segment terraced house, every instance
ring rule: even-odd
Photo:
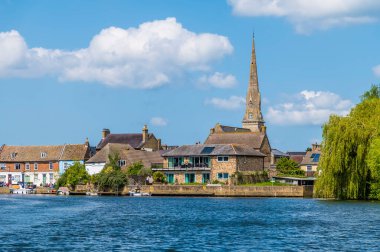
[[[167,178],[168,183],[177,183],[181,184],[186,183],[209,183],[216,180],[222,182],[229,183],[230,176],[237,172],[243,172],[264,171],[264,158],[267,156],[246,145],[224,144],[197,144],[195,145],[185,145],[170,151],[163,154],[164,160],[163,168],[157,168],[152,170],[164,172]]]
[[[3,145],[0,155],[0,180],[9,184],[16,184],[19,182],[29,182],[39,186],[44,186],[56,183],[60,173],[60,162],[67,163],[66,168],[67,168],[75,162],[73,161],[83,162],[86,160],[89,147],[87,143],[86,144],[68,145],[44,146],[15,146]]]

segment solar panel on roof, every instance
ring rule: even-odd
[[[215,147],[204,147],[202,151],[201,150],[201,154],[211,154],[213,151]]]
[[[316,154],[314,153],[312,153],[310,158],[314,158]]]
[[[313,158],[313,162],[319,162],[320,156],[320,154],[315,154]]]

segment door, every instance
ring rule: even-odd
[[[202,176],[202,183],[209,183],[210,181],[210,173],[203,173]]]
[[[46,174],[43,174],[43,185],[47,184],[46,183]]]
[[[167,180],[168,183],[173,184],[174,182],[174,174],[170,173],[168,173],[166,174]]]
[[[185,176],[185,183],[194,183],[195,181],[195,174],[193,173],[186,173]]]

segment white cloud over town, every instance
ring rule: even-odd
[[[373,69],[372,69],[374,74],[378,77],[380,77],[380,65],[376,65],[378,66],[373,67]]]
[[[228,0],[228,3],[232,6],[234,15],[261,17],[259,16],[272,16],[285,18],[294,25],[295,29],[298,33],[307,34],[315,30],[326,30],[333,27],[345,26],[357,24],[373,23],[378,20],[380,8],[380,1],[376,0],[320,0],[316,1],[308,0]]]
[[[274,106],[270,106],[265,116],[270,123],[278,125],[321,125],[328,121],[330,115],[334,114],[343,116],[348,114],[352,108],[353,104],[350,100],[344,99],[335,93],[322,91],[312,91],[304,90],[293,97],[292,101],[282,103]]]
[[[207,105],[211,105],[217,108],[227,110],[236,110],[244,106],[245,104],[245,98],[238,96],[230,96],[230,97],[226,99],[220,98],[212,98],[205,101],[206,106]]]
[[[236,77],[230,74],[220,73],[221,72],[216,72],[210,75],[205,75],[201,77],[199,81],[200,81],[201,84],[210,85],[214,87],[221,88],[231,88],[236,86],[237,84],[237,82]]]
[[[174,17],[166,19],[143,23],[136,28],[132,27],[127,29],[112,27],[106,28],[92,38],[87,48],[70,51],[57,49],[35,48],[28,48],[26,41],[18,31],[0,32],[0,77],[19,77],[28,78],[48,75],[55,76],[62,81],[74,81],[97,82],[112,86],[125,86],[133,88],[154,88],[172,82],[174,78],[186,73],[203,72],[212,70],[212,63],[233,52],[233,47],[227,37],[209,33],[195,33],[186,29]],[[229,75],[221,75],[220,77],[225,86],[229,84]],[[209,81],[217,81],[212,77]]]
[[[168,120],[164,118],[160,117],[153,117],[152,119],[151,117],[150,123],[155,126],[161,126],[159,127],[166,126],[167,126],[168,122]]]

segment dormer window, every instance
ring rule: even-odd
[[[46,158],[47,157],[47,153],[45,152],[41,152],[41,158]]]
[[[11,159],[15,159],[16,155],[15,151],[14,153],[13,151],[10,155]]]

